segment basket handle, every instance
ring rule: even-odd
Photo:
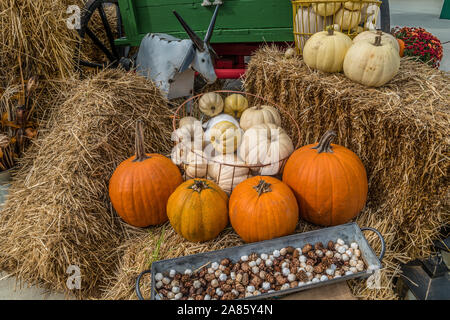
[[[142,295],[140,288],[140,281],[143,275],[150,273],[151,273],[151,270],[146,270],[142,272],[138,275],[138,276],[136,280],[135,288],[136,294],[139,300],[145,300]]]
[[[359,229],[362,231],[371,231],[375,233],[379,238],[381,242],[381,250],[380,254],[378,258],[380,262],[381,262],[385,254],[386,247],[385,240],[381,233],[376,229],[371,227],[364,227]]]

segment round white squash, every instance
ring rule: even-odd
[[[340,9],[342,3],[336,2],[333,0],[322,0],[322,2],[320,3],[316,3],[312,4],[312,7],[315,13],[319,15],[324,17],[326,16],[330,16],[334,14]]]
[[[276,175],[279,171],[282,165],[281,160],[285,159],[290,156],[294,150],[294,146],[291,139],[283,129],[273,124],[269,123],[270,124],[264,124],[256,125],[247,130],[244,135],[239,150],[239,156],[244,160],[246,164],[251,166],[266,165],[266,166],[253,169],[251,170],[257,174],[264,175]]]
[[[360,41],[368,41],[373,43],[374,42],[376,37],[380,35],[381,35],[381,42],[382,44],[386,42],[387,43],[391,45],[398,51],[399,51],[399,45],[397,39],[392,35],[388,33],[383,32],[380,30],[376,30],[378,31],[365,31],[359,34],[353,39],[353,43],[356,43]]]
[[[300,7],[297,12],[296,16],[296,20],[295,27],[294,31],[304,35],[296,35],[297,42],[301,49],[303,49],[305,43],[309,36],[319,31],[324,30],[324,17],[318,15],[313,11],[311,6],[306,7]],[[329,18],[326,19],[329,20]]]
[[[303,52],[303,57],[304,61],[310,68],[320,70],[326,72],[338,72],[342,70],[343,61],[348,50],[352,44],[352,40],[347,35],[329,28],[328,31],[322,31],[315,34],[306,42]]]
[[[344,8],[350,10],[355,11],[359,11],[367,5],[362,2],[357,0],[358,1],[354,1],[350,0],[351,1],[346,1],[344,4]]]
[[[268,123],[273,123],[277,125],[277,126],[281,126],[281,118],[279,113],[277,109],[271,106],[265,105],[256,106],[246,109],[241,116],[240,122],[240,126],[244,131],[255,125],[259,124]]]
[[[179,124],[178,127],[180,128],[188,124],[193,124],[197,122],[198,121],[195,117],[189,116],[185,117],[184,117],[179,120]]]
[[[355,28],[361,21],[361,12],[359,11],[353,11],[345,9],[342,8],[342,9],[337,12],[335,16],[335,22],[341,26],[343,30],[349,30]]]
[[[207,176],[208,162],[203,151],[192,151],[187,154],[187,156],[185,160],[184,167],[186,174],[189,178],[203,178]]]
[[[179,128],[172,133],[172,140],[179,144],[183,144],[188,147],[189,147],[193,150],[202,150],[205,144],[204,131],[203,133],[202,125],[200,121],[196,120],[195,122],[188,123]]]
[[[199,108],[201,112],[208,116],[212,117],[217,115],[222,112],[224,104],[222,97],[217,93],[213,92],[209,92],[201,96],[199,100]]]
[[[344,74],[350,79],[361,84],[372,87],[379,87],[390,81],[398,72],[400,64],[400,57],[397,50],[393,48],[390,44],[385,43],[381,43],[381,38],[379,35],[374,43],[363,41],[355,43],[348,51],[344,61]]]
[[[245,168],[245,162],[238,158],[238,156],[234,154],[226,154],[224,155],[219,155],[212,159],[208,166],[208,174],[226,193],[230,194],[233,189],[239,184],[251,176],[250,171],[247,166]],[[236,166],[228,165],[226,164],[240,165]]]

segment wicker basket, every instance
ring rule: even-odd
[[[283,158],[276,162],[256,165],[248,165],[244,163],[228,163],[223,161],[219,161],[201,151],[192,150],[190,146],[182,145],[184,142],[174,143],[174,149],[180,146],[190,150],[194,155],[195,160],[188,163],[174,161],[179,167],[183,174],[184,179],[197,178],[206,178],[214,181],[219,184],[223,190],[229,194],[238,183],[254,175],[270,175],[263,172],[271,172],[273,176],[280,176],[288,157]],[[249,100],[249,107],[259,105],[269,105],[275,108],[279,111],[282,122],[282,127],[288,127],[295,132],[286,131],[292,141],[294,146],[294,150],[300,147],[300,143],[298,139],[300,135],[300,129],[293,116],[280,106],[262,97],[248,93],[238,91],[223,90],[212,91],[219,94],[224,98],[231,94],[242,94]],[[177,108],[173,121],[173,128],[174,132],[179,126],[179,120],[184,117],[190,116],[194,117],[204,123],[210,119],[202,114],[198,107],[198,101],[203,94],[199,94],[188,99]],[[210,177],[209,172],[210,166],[215,166],[215,170],[219,174],[215,177]],[[190,168],[191,175],[187,175],[186,165],[195,166]],[[221,177],[226,177],[226,181],[221,181]],[[205,169],[208,174],[205,175]]]
[[[314,33],[325,30],[329,27],[333,27],[336,31],[340,31],[347,34],[352,38],[363,31],[376,29],[376,25],[380,9],[381,1],[367,0],[340,0],[326,1],[296,0],[292,0],[293,12],[293,29],[296,47],[300,55],[307,39]]]

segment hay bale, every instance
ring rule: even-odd
[[[60,104],[56,101],[46,128],[41,130],[41,135],[21,161],[21,167],[14,177],[7,202],[0,214],[0,268],[11,273],[20,280],[35,284],[41,284],[52,289],[65,292],[71,291],[66,287],[68,265],[77,265],[81,268],[82,282],[81,290],[74,292],[80,298],[97,297],[106,275],[114,270],[121,253],[118,248],[126,238],[141,231],[124,225],[112,210],[108,197],[107,187],[110,176],[118,164],[133,154],[135,122],[138,118],[143,119],[146,127],[146,146],[148,152],[160,152],[168,154],[170,150],[171,114],[166,101],[154,85],[136,74],[113,70],[104,72],[82,82],[74,79],[58,82],[67,89],[60,97],[66,100]]]
[[[370,298],[393,297],[391,278],[398,273],[398,263],[407,261],[413,258],[426,256],[433,239],[438,236],[440,228],[449,222],[448,210],[443,209],[449,204],[448,179],[450,147],[450,83],[449,75],[421,63],[406,58],[402,59],[399,73],[386,86],[379,88],[368,88],[351,81],[342,74],[333,74],[311,71],[300,58],[286,59],[282,51],[275,47],[265,47],[255,54],[249,65],[245,85],[247,92],[262,95],[277,102],[289,110],[298,122],[302,130],[300,139],[302,145],[318,141],[319,136],[329,129],[337,130],[339,138],[336,142],[356,152],[366,166],[369,182],[369,199],[365,210],[357,219],[359,225],[377,227],[386,236],[388,253],[385,259],[386,268],[383,277],[386,290],[367,290],[362,285],[354,288],[354,293],[361,297]],[[370,235],[371,245],[379,246],[375,237]]]

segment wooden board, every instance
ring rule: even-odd
[[[295,293],[290,295],[285,296],[280,300],[358,300],[352,294],[346,282],[341,282],[321,287]]]

